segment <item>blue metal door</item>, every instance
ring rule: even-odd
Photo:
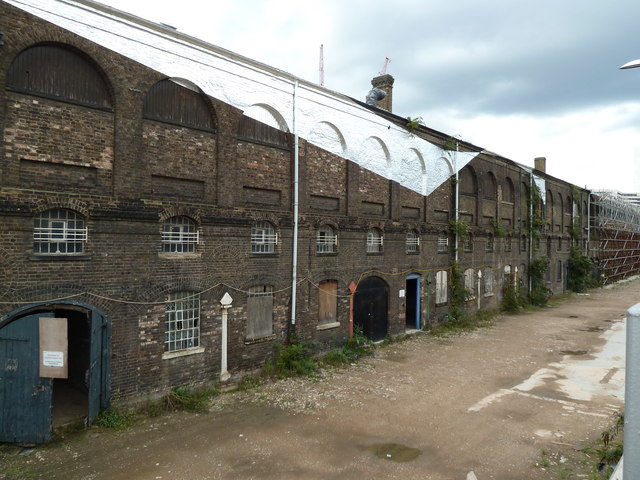
[[[39,338],[39,317],[53,317],[53,313],[41,313],[26,316],[13,321],[0,329],[0,441],[9,442],[29,442],[40,443],[47,442],[51,436],[52,379],[39,377],[39,359],[40,355]]]
[[[106,316],[94,310],[92,313],[91,324],[91,341],[89,371],[88,400],[88,412],[87,425],[91,424],[95,419],[99,413],[108,407],[110,392],[110,382],[109,382],[111,342],[110,325]]]

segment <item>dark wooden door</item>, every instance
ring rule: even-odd
[[[354,324],[361,329],[366,337],[375,341],[384,339],[388,331],[388,284],[378,277],[369,277],[359,282],[354,298]]]
[[[14,320],[0,330],[0,441],[39,443],[47,442],[51,436],[52,378],[39,377],[39,317],[53,317],[53,313],[39,313]]]

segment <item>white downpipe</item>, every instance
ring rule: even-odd
[[[531,171],[530,176],[529,215],[529,225],[528,227],[529,233],[528,237],[529,241],[529,266],[531,265],[533,258],[533,246],[534,248],[533,239],[533,218],[534,208],[533,201],[538,199],[534,192],[534,187],[535,183],[533,178],[533,174]],[[532,284],[531,280],[530,271],[529,271],[527,276],[528,282],[528,291],[530,295],[532,291]]]
[[[296,325],[297,285],[297,267],[298,245],[299,213],[299,160],[298,143],[297,120],[297,107],[298,81],[295,81],[293,92],[293,109],[292,126],[294,137],[294,176],[293,183],[294,205],[293,247],[292,252],[292,284],[291,307],[291,325]]]
[[[454,259],[457,263],[459,259],[459,251],[458,253],[459,243],[458,225],[459,219],[459,173],[457,167],[457,155],[459,148],[459,144],[456,140],[456,150],[454,154],[453,165],[454,163],[455,177],[454,191],[455,199],[455,218],[456,228],[454,232]]]

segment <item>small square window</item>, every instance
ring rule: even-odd
[[[494,250],[494,239],[493,235],[489,235],[487,236],[486,247],[486,251],[489,252],[493,252]]]
[[[382,252],[383,244],[383,237],[381,231],[376,228],[373,228],[367,232],[366,249],[367,253],[377,253]]]
[[[33,241],[34,241],[33,251],[38,254],[61,255],[67,255],[82,254],[87,240],[87,229],[84,224],[84,220],[77,213],[70,210],[60,209],[52,209],[44,212],[34,219]]]
[[[196,246],[199,242],[199,233],[194,222],[187,217],[182,216],[170,217],[163,225],[162,240],[162,251],[165,253],[194,253]]]
[[[316,253],[322,254],[325,253],[333,253],[336,251],[337,243],[337,236],[334,230],[331,226],[327,225],[322,225],[318,230],[316,240]]]

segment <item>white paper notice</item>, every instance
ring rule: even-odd
[[[43,353],[43,366],[60,367],[64,367],[64,352],[60,351],[46,351],[46,349]]]

